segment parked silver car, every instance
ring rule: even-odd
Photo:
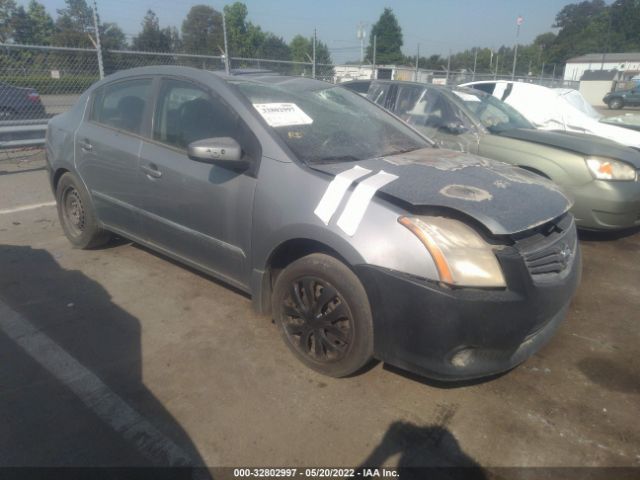
[[[468,154],[435,148],[427,139],[379,107],[352,92],[316,80],[268,75],[230,76],[182,67],[149,67],[117,73],[102,80],[84,93],[70,111],[51,120],[45,149],[63,231],[75,246],[86,249],[103,244],[112,232],[138,242],[250,293],[257,311],[272,314],[287,345],[303,363],[327,375],[344,376],[356,372],[373,357],[431,377],[448,380],[480,377],[513,368],[541,347],[561,323],[580,277],[580,253],[569,202],[555,185],[530,172]]]

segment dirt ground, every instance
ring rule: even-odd
[[[640,232],[615,235],[581,235],[584,263],[583,280],[566,321],[550,344],[523,365],[497,378],[451,389],[379,364],[359,376],[340,380],[323,377],[304,367],[290,354],[270,320],[253,313],[248,296],[134,244],[118,241],[95,251],[73,250],[61,232],[41,157],[36,157],[0,161],[0,466],[205,464],[211,466],[356,466],[364,462],[380,465],[581,466],[640,466],[640,288]]]

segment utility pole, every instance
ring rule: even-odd
[[[472,81],[475,81],[476,70],[477,62],[477,48],[478,47],[474,48],[474,65],[473,70]]]
[[[545,67],[545,63],[543,61],[542,66],[540,73],[540,81],[544,80],[543,79],[544,71]]]
[[[449,75],[450,69],[451,53],[451,49],[449,49],[448,59],[447,64],[447,68],[446,75],[445,84],[448,85]]]
[[[601,70],[604,70],[604,66],[606,55],[607,54],[609,50],[610,32],[612,24],[612,16],[611,11],[613,8],[614,4],[610,4],[612,5],[609,8],[609,19],[606,37],[606,46],[602,56]]]
[[[418,42],[417,47],[416,61],[415,70],[415,81],[418,82],[419,71],[419,67],[420,49],[420,45]]]
[[[230,74],[229,57],[228,44],[226,26],[226,20],[224,10],[223,8],[222,13],[223,32],[224,44],[224,54],[225,68],[225,72],[228,76]]]
[[[360,59],[361,66],[364,62],[364,42],[366,35],[366,31],[362,22],[360,22],[357,33],[357,37],[360,41],[361,52]]]
[[[520,27],[523,22],[523,17],[519,16],[518,15],[516,22],[517,26],[516,33],[516,40],[514,50],[514,58],[513,63],[512,74],[511,79],[514,80],[516,68],[517,61],[518,45],[519,34],[520,32]]]
[[[496,56],[496,66],[494,76],[494,80],[497,79],[498,72],[499,68],[499,52]]]
[[[96,46],[97,53],[99,72],[100,79],[104,78],[104,72],[103,59],[101,45],[100,35],[98,23],[97,4],[96,0],[93,0],[93,18],[94,28],[96,39],[96,43],[95,48]]]
[[[312,48],[312,78],[315,79],[316,77],[316,45],[317,33],[315,27],[314,30]]]
[[[374,35],[373,40],[372,64],[372,79],[373,79],[377,78],[376,71],[376,59],[377,39],[377,35]]]

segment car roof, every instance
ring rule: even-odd
[[[409,81],[399,80],[382,80],[374,79],[372,83],[394,84],[401,85],[410,85],[423,87],[427,87],[447,92],[456,91],[470,92],[471,93],[481,95],[489,95],[484,92],[474,89],[468,87],[460,86],[439,85],[430,83],[425,83]]]
[[[307,77],[278,75],[278,74],[268,70],[250,69],[242,69],[234,70],[227,74],[223,71],[214,71],[201,69],[192,67],[168,65],[158,65],[154,66],[138,67],[119,71],[107,76],[103,80],[97,83],[100,85],[133,76],[150,75],[163,75],[182,76],[205,80],[214,78],[222,81],[226,83],[236,81],[249,82],[267,84],[279,84],[290,83],[295,84],[297,88],[303,90],[307,89],[312,90],[320,88],[327,88],[328,82],[312,79]]]

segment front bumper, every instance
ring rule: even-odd
[[[611,181],[595,180],[582,186],[573,188],[568,192],[575,202],[572,210],[579,228],[594,230],[618,230],[640,226],[640,181]]]
[[[509,247],[498,255],[508,285],[506,289],[451,288],[393,271],[368,265],[356,266],[356,271],[367,292],[373,313],[375,352],[376,358],[395,366],[438,380],[453,381],[484,377],[508,370],[521,363],[538,350],[549,340],[564,318],[571,299],[579,283],[581,266],[579,246],[576,241],[572,260],[562,274],[534,280],[522,256],[515,248]]]

